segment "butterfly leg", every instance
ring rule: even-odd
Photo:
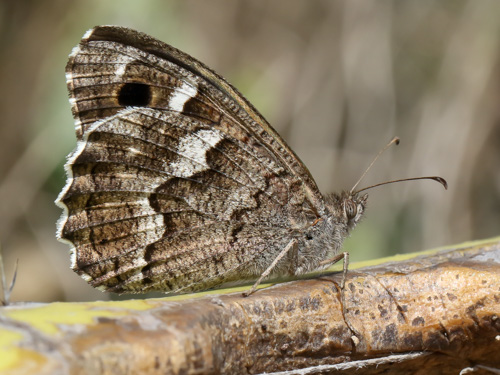
[[[347,273],[349,261],[349,253],[345,252],[342,253],[337,255],[331,258],[324,260],[320,262],[319,266],[332,265],[343,259],[343,275],[341,283],[341,287],[342,291],[344,289]]]
[[[244,292],[242,296],[246,297],[250,295],[255,292],[256,289],[263,279],[269,275],[272,271],[278,262],[293,248],[297,245],[297,241],[298,240],[294,239],[293,240],[289,242],[287,246],[283,249],[273,261],[267,269],[263,272],[259,278],[248,292]]]

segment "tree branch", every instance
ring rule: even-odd
[[[338,287],[342,273],[324,274],[313,278],[284,283],[262,289],[245,299],[240,293],[249,287],[192,295],[158,299],[112,302],[33,304],[19,304],[0,308],[0,369],[13,374],[246,374],[272,373],[287,374],[347,374],[356,369],[356,374],[401,373],[458,374],[462,369],[473,368],[479,373],[487,373],[485,369],[500,366],[500,238],[443,250],[409,255],[374,266],[349,270],[346,282],[344,309]]]

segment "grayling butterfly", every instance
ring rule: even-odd
[[[208,289],[239,280],[258,279],[252,291],[264,277],[297,275],[330,265],[348,255],[339,253],[344,240],[362,217],[368,197],[352,190],[337,194],[323,195],[305,166],[279,135],[240,93],[215,72],[185,53],[142,33],[122,27],[101,26],[88,31],[70,56],[66,69],[67,84],[76,125],[77,145],[66,166],[68,180],[56,203],[65,210],[58,224],[58,238],[71,246],[73,269],[95,288],[118,293],[141,293],[151,291],[184,292]],[[344,273],[348,267],[345,257]]]

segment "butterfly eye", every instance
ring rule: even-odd
[[[345,212],[348,219],[349,220],[353,219],[357,214],[357,207],[355,203],[349,200],[345,202]]]

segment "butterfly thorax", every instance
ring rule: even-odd
[[[297,266],[294,273],[299,274],[306,273],[318,268],[319,265],[323,260],[331,258],[339,252],[345,239],[349,236],[350,232],[362,218],[366,205],[368,195],[358,196],[345,191],[339,194],[336,193],[325,196],[325,213],[323,216],[309,224],[307,228],[302,231],[300,241],[299,239]]]

